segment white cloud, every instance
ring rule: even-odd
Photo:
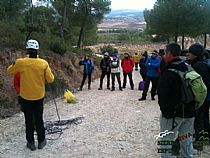
[[[112,0],[112,3],[111,8],[114,9],[131,9],[140,10],[144,10],[145,8],[152,9],[154,4],[157,1],[155,0]]]

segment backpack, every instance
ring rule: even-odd
[[[144,90],[145,81],[140,81],[139,83],[138,90]]]
[[[169,70],[174,72],[178,74],[180,76],[182,84],[181,89],[181,103],[185,105],[186,104],[194,101],[196,102],[195,109],[196,109],[200,108],[203,104],[207,96],[207,88],[204,83],[201,76],[194,70],[191,66],[187,65],[188,70],[184,72],[174,69],[169,69]]]

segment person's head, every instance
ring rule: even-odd
[[[129,57],[129,53],[125,52],[127,53],[124,53],[124,57],[127,58]]]
[[[181,51],[181,50],[180,46],[176,43],[171,43],[167,45],[166,44],[165,54],[164,55],[164,59],[166,63],[173,61],[173,59],[178,58],[179,58]]]
[[[158,55],[162,57],[163,55],[164,57],[164,49],[159,49]]]
[[[114,52],[112,55],[113,60],[116,60],[117,58],[117,56]]]
[[[29,54],[29,57],[34,58],[38,57],[37,56],[37,53],[39,52],[37,52],[39,48],[39,43],[35,40],[31,39],[29,40],[28,40],[26,44],[27,54]]]
[[[135,55],[138,55],[138,53],[135,53]]]
[[[146,51],[145,50],[143,54],[145,55],[148,55],[148,52]]]
[[[158,54],[159,53],[155,50],[152,50],[154,51],[150,54],[152,54],[152,58],[156,58]]]
[[[84,60],[88,60],[89,59],[89,55],[85,55],[84,58]]]
[[[189,51],[187,57],[188,55],[187,60],[192,61],[196,59],[202,59],[203,57],[203,55],[204,49],[202,45],[198,43],[196,43],[194,44],[189,47]]]
[[[105,59],[109,58],[109,54],[110,53],[106,52],[105,51],[104,56]]]
[[[205,49],[204,48],[203,55],[203,59],[205,60],[206,59],[210,59],[210,57],[209,52]]]

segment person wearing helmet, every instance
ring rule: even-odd
[[[107,75],[107,89],[110,90],[110,79],[111,69],[111,65],[110,67],[111,60],[109,56],[109,54],[107,51],[105,54],[104,52],[104,57],[105,58],[101,59],[100,66],[101,71],[102,71],[100,79],[100,84],[98,90],[102,90],[103,80],[106,75]]]
[[[7,68],[7,74],[13,74],[20,73],[20,93],[21,103],[24,113],[25,118],[26,132],[27,148],[33,151],[36,150],[35,142],[34,137],[34,132],[36,128],[38,143],[38,149],[42,149],[46,144],[45,134],[45,130],[43,120],[43,102],[45,94],[45,82],[51,83],[54,81],[54,77],[49,66],[48,62],[38,57],[38,53],[39,45],[36,40],[28,40],[26,46],[27,51],[28,55],[27,57],[23,58],[16,59],[15,63],[11,65]]]

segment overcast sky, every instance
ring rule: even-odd
[[[154,4],[157,1],[155,0],[110,0],[112,1],[111,8],[114,9],[129,9],[140,10],[144,10],[145,8],[150,9],[152,9]]]
[[[112,1],[111,8],[112,9],[129,9],[140,10],[144,10],[145,8],[150,9],[152,9],[154,4],[157,1],[155,0],[110,0]],[[38,0],[33,0],[31,1],[35,2]]]

